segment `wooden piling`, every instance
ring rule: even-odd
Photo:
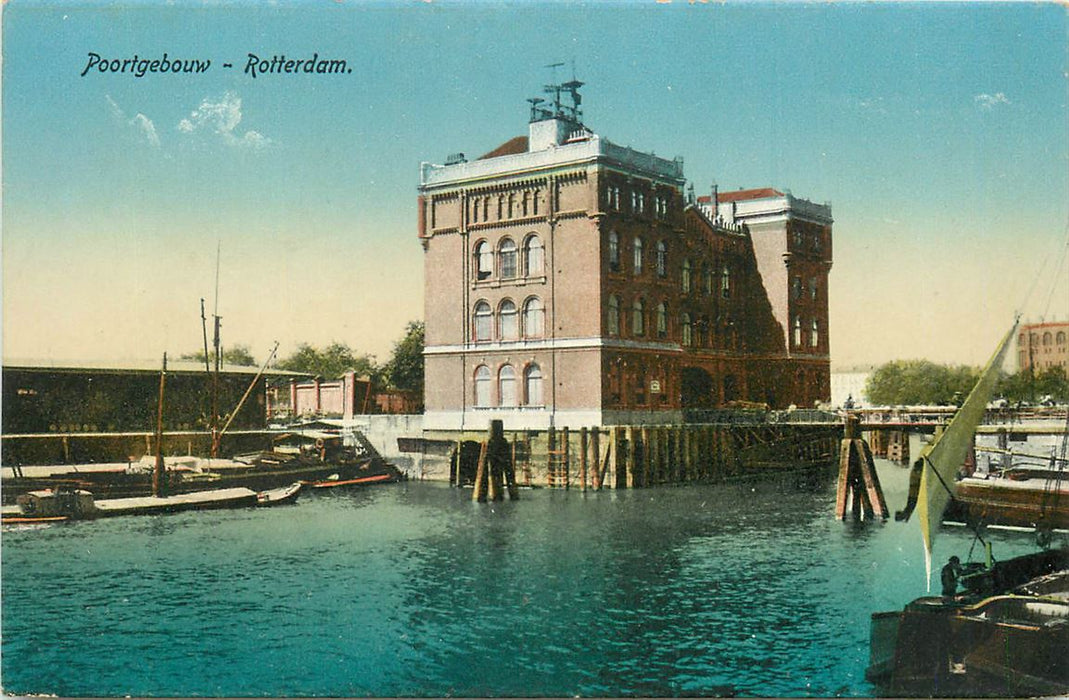
[[[588,453],[589,449],[588,438],[588,430],[585,426],[580,429],[580,461],[579,470],[580,490],[585,492],[587,485]]]
[[[881,488],[871,452],[867,444],[859,435],[859,419],[855,416],[849,416],[845,427],[844,436],[840,449],[840,462],[836,498],[836,518],[845,520],[848,501],[851,506],[851,511],[855,519],[879,517],[886,519],[889,513]]]
[[[488,446],[487,442],[483,442],[481,445],[473,491],[472,500],[478,502],[486,502],[487,492],[487,454]]]
[[[632,424],[625,428],[628,441],[628,455],[626,455],[624,462],[624,467],[626,470],[626,484],[628,484],[628,488],[636,488],[641,485],[638,471],[642,466],[638,464],[636,456],[638,451],[638,439],[640,432]]]
[[[592,445],[592,451],[594,458],[592,480],[591,485],[594,490],[600,490],[602,485],[602,474],[600,466],[601,462],[600,441],[600,428],[595,427],[592,431],[591,437]]]

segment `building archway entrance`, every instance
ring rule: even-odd
[[[700,408],[700,409],[715,407],[715,399],[713,393],[714,384],[711,375],[703,369],[698,367],[683,367],[680,373],[681,395],[681,407],[685,409]]]

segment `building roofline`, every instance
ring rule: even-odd
[[[137,373],[160,373],[162,363],[158,360],[60,360],[32,358],[5,358],[2,364],[3,370],[18,370],[64,372]],[[204,374],[206,370],[203,362],[179,360],[174,361],[168,360],[166,372],[178,374]],[[260,370],[259,366],[222,365],[220,372],[225,374],[256,375]],[[263,371],[264,376],[281,377],[309,377],[309,374],[269,368]]]

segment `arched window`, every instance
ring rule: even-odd
[[[515,370],[512,366],[506,364],[499,371],[499,406],[511,407],[517,405],[516,386]]]
[[[682,267],[681,282],[682,291],[688,294],[691,290],[691,263],[688,258],[683,263]]]
[[[817,348],[819,344],[819,320],[815,318],[811,322],[810,344],[811,348]]]
[[[657,337],[662,338],[667,338],[667,308],[666,303],[662,302],[658,304],[656,311],[656,329]]]
[[[795,316],[793,327],[793,343],[796,347],[800,347],[802,344],[802,326],[800,317]]]
[[[1026,337],[1024,333],[1020,333],[1018,337],[1018,345],[1024,345]]]
[[[685,346],[691,346],[693,343],[693,333],[691,316],[687,313],[681,315],[682,335],[682,344]]]
[[[702,265],[702,272],[704,293],[711,296],[713,293],[713,275],[709,265]]]
[[[481,365],[476,369],[474,381],[474,398],[476,407],[489,407],[491,404],[491,373],[489,368],[485,365]]]
[[[504,299],[499,306],[499,333],[498,338],[501,340],[516,340],[518,337],[518,318],[516,306],[513,301],[509,299]]]
[[[539,276],[544,274],[544,250],[540,238],[536,235],[531,235],[525,240],[524,249],[524,256],[526,276]]]
[[[1066,344],[1066,333],[1062,331],[1059,331],[1056,336],[1056,345],[1062,345]]]
[[[474,336],[476,341],[490,341],[492,336],[492,321],[493,315],[490,305],[485,301],[479,301],[474,308]]]
[[[478,280],[483,280],[488,278],[492,275],[493,267],[493,253],[490,244],[484,240],[477,243],[474,250],[474,260],[476,271],[476,276]]]
[[[619,237],[615,231],[611,231],[609,234],[608,244],[609,260],[609,266],[611,271],[616,272],[620,271]]]
[[[524,373],[525,393],[526,405],[531,406],[543,406],[543,381],[541,369],[538,364],[532,363],[525,368]]]
[[[517,250],[515,242],[508,238],[504,238],[500,244],[499,253],[500,275],[502,279],[511,279],[517,277]]]
[[[814,277],[810,279],[809,288],[811,300],[817,300],[819,295],[819,286],[818,279]]]
[[[656,265],[657,275],[662,278],[667,277],[667,245],[662,241],[657,242],[656,257]]]
[[[1029,337],[1029,345],[1035,346],[1039,344],[1039,337],[1037,333],[1031,333]]]
[[[799,276],[794,276],[792,279],[792,286],[791,293],[792,299],[799,299],[802,294],[802,278]]]
[[[1042,340],[1043,345],[1047,346],[1052,344],[1053,338],[1052,334],[1048,331],[1049,332],[1044,332]]]
[[[608,302],[607,329],[608,336],[618,336],[620,329],[620,316],[619,299],[614,295],[610,295]]]
[[[633,266],[635,275],[640,275],[643,270],[643,240],[639,237],[635,237],[633,244]]]
[[[721,296],[726,299],[731,297],[731,274],[727,265],[724,265],[722,269],[721,278]]]
[[[632,333],[636,336],[641,336],[645,335],[645,315],[644,304],[641,299],[636,299],[633,304],[632,311]]]
[[[541,338],[544,334],[544,311],[542,303],[538,297],[532,297],[525,301],[523,312],[523,332],[525,338]]]

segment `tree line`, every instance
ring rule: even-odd
[[[961,405],[978,380],[982,368],[959,365],[955,366],[938,364],[925,360],[909,360],[886,362],[871,373],[866,382],[866,395],[870,403],[876,405]],[[992,396],[1004,399],[1010,404],[1029,403],[1033,404],[1047,400],[1058,402],[1069,402],[1069,379],[1061,367],[1049,367],[1038,371],[1022,370],[1015,373],[1001,372]]]
[[[424,323],[419,321],[412,321],[407,324],[403,337],[394,344],[389,360],[382,364],[378,363],[374,355],[357,353],[346,343],[335,341],[322,348],[306,343],[301,343],[293,353],[276,361],[273,366],[278,369],[313,375],[328,379],[335,379],[352,370],[359,377],[369,377],[375,387],[422,393],[424,373],[423,361],[424,333]],[[224,364],[243,366],[260,366],[247,345],[237,344],[222,349],[221,358]],[[200,362],[206,362],[203,350],[180,355],[181,359]],[[214,362],[214,351],[209,351],[209,359]]]

